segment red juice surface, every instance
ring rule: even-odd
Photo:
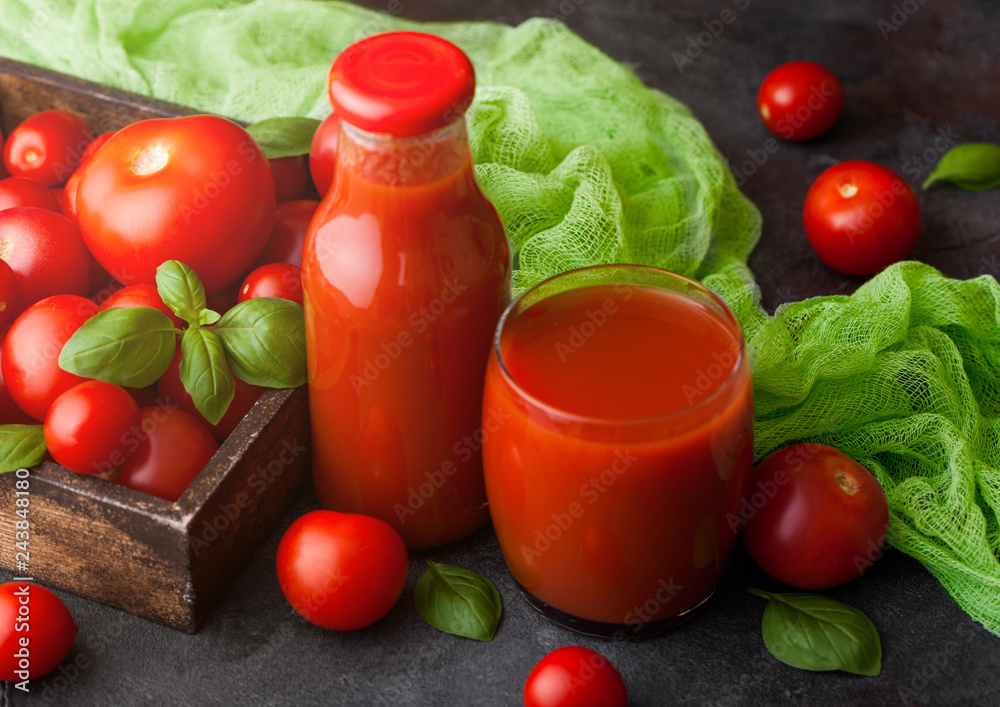
[[[333,186],[312,220],[303,259],[314,480],[319,500],[326,509],[371,514],[392,524],[410,548],[440,545],[468,535],[488,521],[481,463],[480,417],[483,379],[495,325],[509,298],[509,259],[500,219],[474,182],[463,125],[456,125],[435,141],[409,141],[402,147],[361,145],[342,131],[340,156]]]
[[[752,395],[748,365],[740,355],[740,334],[735,322],[704,302],[660,287],[629,285],[592,285],[555,294],[511,315],[503,327],[500,345],[505,374],[494,353],[487,374],[484,414],[507,419],[487,441],[484,456],[490,511],[508,566],[523,588],[545,603],[577,618],[640,629],[646,624],[680,615],[701,604],[714,590],[738,528],[739,501],[745,492],[752,461]]]

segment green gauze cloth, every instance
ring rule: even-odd
[[[1000,428],[1000,288],[991,277],[960,283],[917,263],[902,263],[874,278],[853,296],[824,297],[784,306],[772,319],[763,312],[746,260],[760,235],[760,214],[742,195],[703,128],[682,105],[662,93],[644,87],[634,74],[554,21],[533,20],[515,28],[489,23],[417,24],[342,3],[301,0],[176,0],[170,3],[121,0],[0,0],[0,54],[100,82],[247,121],[282,115],[323,116],[328,110],[324,81],[331,61],[342,48],[364,36],[388,30],[415,29],[438,34],[463,47],[476,65],[479,88],[468,117],[477,176],[502,217],[515,253],[517,290],[569,268],[603,262],[641,262],[697,277],[724,296],[745,326],[754,371],[758,457],[792,442],[818,439],[837,446],[873,470],[886,490],[891,512],[890,540],[900,549],[925,563],[963,608],[992,631],[1000,634]]]

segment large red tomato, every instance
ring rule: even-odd
[[[10,396],[20,408],[37,420],[43,421],[50,405],[61,394],[86,379],[60,369],[58,358],[66,342],[83,323],[99,311],[98,305],[87,299],[73,295],[56,295],[37,302],[21,314],[10,327],[0,353],[3,379]]]
[[[35,302],[56,294],[86,295],[90,282],[90,256],[76,226],[62,214],[42,208],[25,206],[0,211],[0,258],[6,261],[14,272],[17,290],[17,311],[22,311]]]
[[[155,269],[166,260],[177,259],[194,268],[209,295],[236,281],[264,249],[274,222],[276,204],[274,185],[267,159],[253,138],[239,125],[218,116],[199,116],[140,121],[117,132],[97,151],[86,168],[76,192],[77,219],[84,239],[97,260],[116,280],[124,284],[155,284]]]

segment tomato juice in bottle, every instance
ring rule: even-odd
[[[693,281],[657,269],[628,266],[600,266],[566,273],[541,283],[515,302],[501,320],[487,375],[483,417],[499,410],[507,420],[484,444],[484,464],[490,511],[505,560],[528,601],[550,618],[582,632],[623,637],[648,635],[683,621],[713,593],[738,529],[752,462],[752,388],[739,325],[723,302]]]
[[[328,509],[374,515],[392,524],[410,548],[435,546],[463,538],[488,522],[481,458],[483,435],[480,418],[484,375],[497,320],[510,299],[510,259],[502,224],[475,181],[463,114],[472,99],[475,84],[470,62],[455,46],[430,35],[404,32],[374,36],[345,49],[331,68],[330,95],[341,125],[334,181],[311,222],[304,249],[302,271],[305,304],[314,483],[321,504]]]

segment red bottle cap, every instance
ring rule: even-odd
[[[453,122],[463,115],[472,101],[475,88],[474,70],[467,56],[455,45],[436,36],[413,32],[392,32],[369,37],[350,46],[339,55],[331,67],[328,85],[331,105],[342,120],[365,131],[391,134],[398,137],[408,137],[427,133]]]

